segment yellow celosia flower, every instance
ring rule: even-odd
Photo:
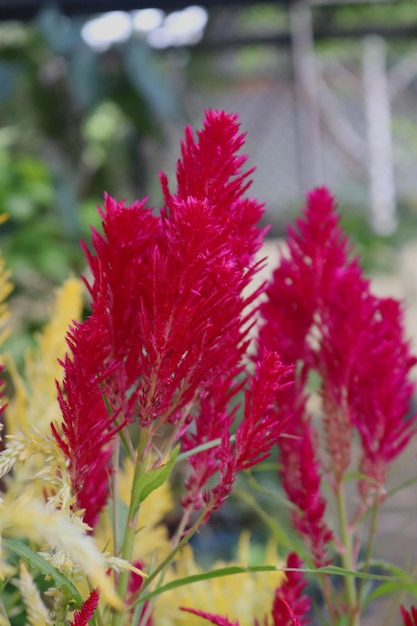
[[[159,626],[206,626],[207,621],[197,616],[179,610],[180,605],[228,617],[231,621],[236,620],[243,626],[252,626],[255,618],[262,624],[265,615],[271,610],[275,589],[285,581],[284,572],[276,572],[250,572],[205,580],[168,591],[158,596],[155,602],[154,621]],[[204,571],[195,563],[191,546],[185,546],[174,566],[167,573],[164,582],[196,574],[200,574]],[[249,565],[249,533],[243,533],[240,539],[238,549],[238,557],[236,561],[227,563],[219,561],[213,565],[212,569],[235,565],[244,566]],[[265,564],[280,567],[284,565],[279,559],[274,545],[269,543],[265,556]]]
[[[27,614],[27,626],[51,626],[52,624],[48,611],[42,600],[38,589],[34,582],[32,577],[22,561],[20,564],[20,578],[14,581],[16,585],[19,589],[25,605]]]
[[[70,514],[77,514],[73,510],[74,501],[71,492],[71,486],[66,459],[51,432],[50,423],[62,421],[60,408],[57,399],[55,380],[61,381],[63,370],[58,361],[64,357],[67,347],[65,338],[69,325],[81,316],[83,283],[77,279],[68,279],[56,293],[56,297],[51,312],[51,319],[37,338],[37,346],[26,353],[24,377],[20,376],[10,354],[5,358],[15,390],[13,399],[8,402],[6,413],[6,448],[0,455],[0,476],[5,475],[14,467],[13,479],[7,487],[17,495],[29,482],[32,493],[37,485],[39,493],[50,497],[49,504],[52,508],[61,509]]]
[[[91,580],[92,584],[100,589],[101,597],[109,604],[120,609],[122,608],[122,604],[113,587],[111,580],[106,574],[107,567],[104,556],[97,548],[93,538],[86,534],[80,523],[63,512],[58,510],[52,510],[41,501],[33,497],[30,493],[26,492],[14,498],[7,492],[3,501],[0,505],[0,532],[2,536],[27,538],[35,543],[48,546],[48,552],[53,553],[54,550],[67,556],[69,562],[79,569]]]
[[[6,301],[12,290],[13,286],[10,280],[10,272],[5,269],[5,260],[0,255],[0,345],[4,344],[4,341],[9,333],[8,329],[6,327],[9,317],[9,310]],[[7,216],[3,215],[0,218],[0,224],[4,222]]]
[[[14,399],[9,402],[6,413],[6,429],[8,434],[13,434],[30,426],[35,426],[39,432],[50,432],[50,421],[61,421],[61,415],[57,399],[55,380],[62,381],[62,369],[57,360],[63,358],[67,350],[67,345],[65,339],[69,325],[80,318],[82,307],[82,294],[83,284],[79,279],[71,278],[57,291],[55,301],[52,308],[50,321],[45,327],[43,331],[37,338],[37,347],[27,352],[25,356],[25,374],[23,379],[19,374],[12,358],[7,356],[6,361],[15,389]],[[0,300],[2,292],[1,272],[0,274]],[[1,323],[1,308],[0,310],[0,325]]]

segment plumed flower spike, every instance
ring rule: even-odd
[[[238,115],[231,115],[221,111],[208,110],[206,114],[202,130],[197,132],[197,142],[190,127],[186,128],[185,139],[182,145],[182,159],[178,161],[177,174],[177,193],[173,195],[169,190],[167,178],[162,173],[161,177],[167,212],[174,222],[178,222],[178,211],[182,203],[192,198],[198,202],[209,202],[212,215],[218,223],[218,228],[224,230],[232,246],[236,258],[240,258],[241,263],[247,265],[261,245],[266,230],[256,227],[263,213],[263,205],[252,198],[242,198],[251,184],[250,176],[254,170],[241,171],[247,160],[247,156],[237,154],[245,142],[245,135],[239,131]]]
[[[411,607],[409,611],[408,611],[402,606],[400,607],[404,626],[417,626],[417,608],[414,606]]]
[[[201,497],[214,510],[220,507],[231,492],[238,473],[255,465],[269,456],[272,448],[286,425],[289,415],[286,409],[288,395],[292,394],[293,380],[293,368],[283,364],[277,354],[265,350],[245,392],[245,403],[242,420],[236,431],[235,441],[231,442],[231,427],[238,407],[228,407],[229,400],[242,389],[242,385],[232,385],[230,378],[216,380],[212,387],[208,388],[208,393],[201,398],[201,412],[196,418],[196,432],[184,437],[184,446],[186,450],[216,439],[221,439],[220,445],[192,456],[190,460],[194,472],[186,484],[187,492],[183,500],[183,506],[191,506],[192,501],[197,509],[202,503]],[[202,489],[211,477],[219,472],[218,485],[201,493]]]
[[[304,538],[311,552],[315,566],[320,567],[328,564],[327,548],[333,534],[327,525],[325,518],[326,501],[321,492],[321,473],[316,451],[316,437],[311,423],[311,419],[306,412],[305,405],[305,399],[301,398],[298,401],[298,407],[286,433],[288,436],[279,438],[279,446],[281,457],[281,468],[280,473],[285,491],[289,499],[295,506],[292,512],[292,522],[294,527]]]
[[[181,610],[192,614],[200,617],[217,626],[239,626],[239,622],[235,621],[230,621],[227,617],[213,614],[199,610],[193,609],[191,608],[181,607]]]
[[[267,323],[261,331],[261,344],[277,351],[285,361],[292,362],[302,359],[309,363],[315,360],[310,339],[313,326],[322,316],[324,307],[331,301],[339,272],[343,269],[357,263],[349,257],[351,250],[346,237],[340,227],[334,199],[326,188],[318,188],[307,195],[307,205],[302,218],[296,220],[296,227],[288,226],[288,254],[281,261],[274,273],[273,280],[267,291],[268,297],[262,308],[262,314]]]
[[[300,558],[294,553],[290,553],[287,559],[287,567],[290,571],[286,573],[287,580],[282,586],[277,588],[272,611],[274,626],[302,626],[308,623],[307,619],[307,615],[311,607],[311,601],[309,596],[302,594],[307,584],[302,573],[294,570],[300,569],[302,565]]]
[[[416,418],[403,421],[409,409],[414,386],[410,377],[411,370],[416,362],[405,339],[401,307],[393,299],[381,299],[371,294],[369,282],[365,280],[356,258],[352,258],[350,246],[340,227],[334,200],[326,189],[320,188],[309,194],[303,217],[297,221],[297,228],[288,229],[288,253],[281,261],[267,290],[268,299],[261,308],[265,322],[260,334],[260,345],[277,351],[285,361],[299,361],[299,392],[303,393],[309,370],[314,369],[320,376],[324,415],[324,432],[329,459],[328,468],[333,477],[333,486],[340,484],[350,462],[350,442],[353,425],[360,432],[363,450],[360,471],[370,479],[359,484],[362,495],[375,483],[382,489],[388,464],[399,454],[415,431]]]
[[[80,610],[75,612],[73,621],[70,622],[70,626],[88,626],[89,623],[93,616],[94,612],[98,605],[99,598],[99,594],[98,590],[94,589],[90,594],[86,601],[83,604]]]
[[[141,201],[128,206],[107,196],[101,214],[104,234],[92,231],[93,250],[84,249],[93,275],[88,287],[92,300],[92,314],[84,323],[73,326],[67,338],[71,354],[62,362],[66,374],[58,395],[64,418],[62,429],[54,427],[54,435],[69,461],[71,477],[78,507],[85,509],[85,521],[94,526],[107,498],[109,467],[113,437],[126,423],[135,422],[145,428],[153,424],[153,432],[164,423],[178,424],[183,418],[182,410],[196,402],[202,388],[209,389],[214,382],[238,370],[249,343],[248,333],[255,315],[246,311],[256,295],[246,290],[260,264],[253,259],[262,242],[263,230],[257,226],[263,208],[259,203],[243,196],[249,184],[249,172],[241,170],[247,158],[237,154],[245,141],[234,115],[208,111],[197,142],[188,128],[178,169],[178,191],[171,195],[166,177],[161,176],[166,205],[158,217]]]

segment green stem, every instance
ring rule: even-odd
[[[184,513],[181,521],[174,536],[173,537],[171,542],[171,546],[172,550],[176,548],[185,529],[188,524],[191,511],[188,508]],[[141,622],[147,624],[150,617],[152,613],[152,606],[150,602],[141,618]],[[157,583],[156,588],[157,589],[162,586],[166,574],[168,570],[167,566],[160,574],[159,579]]]
[[[187,459],[190,457],[203,451],[205,451],[220,445],[222,442],[222,438],[218,438],[199,445],[192,449],[185,452],[179,454],[176,459],[176,463]],[[229,441],[231,443],[235,441],[236,437],[235,435],[231,435]]]
[[[7,615],[3,602],[1,602],[0,605],[0,622],[5,626],[10,626],[10,622]]]
[[[120,456],[120,439],[117,438],[114,445],[112,457],[113,472],[111,477],[113,506],[112,509],[113,541],[113,550],[115,555],[118,554],[119,548],[119,517],[118,494],[119,490],[118,487]]]
[[[149,576],[148,578],[144,579],[141,587],[140,591],[141,595],[143,592],[153,581],[173,560],[176,555],[183,546],[188,543],[191,538],[198,530],[207,514],[207,510],[204,510],[200,516],[195,523],[188,531],[175,547],[172,549],[168,555]]]
[[[332,586],[330,577],[326,574],[322,579],[322,590],[325,601],[325,604],[328,610],[330,621],[331,626],[338,624],[338,616],[339,612],[336,606],[336,596],[335,591]]]
[[[138,479],[144,470],[144,466],[146,461],[145,454],[148,442],[148,430],[143,428],[140,433],[137,456],[132,484],[130,502],[126,525],[120,554],[121,558],[129,562],[131,561],[132,557],[136,530],[138,510],[134,503],[133,490]],[[129,571],[124,571],[120,573],[117,588],[118,594],[123,601],[125,599],[128,585],[129,575]],[[112,626],[122,626],[124,615],[120,612],[114,612]]]
[[[366,549],[363,568],[363,573],[368,573],[369,569],[369,566],[372,554],[372,550],[377,529],[379,511],[380,509],[380,499],[377,494],[374,504],[372,506],[372,510],[370,526],[369,531],[368,540],[366,544]],[[363,592],[363,588],[365,579],[361,579],[359,583],[359,587],[357,597],[358,607],[360,607],[361,597]]]
[[[344,547],[341,555],[343,566],[346,570],[354,571],[355,567],[353,555],[353,547],[352,534],[348,526],[347,512],[346,507],[346,496],[343,483],[339,483],[336,490],[336,498],[340,529],[341,541]],[[344,580],[345,584],[347,604],[349,609],[349,626],[359,626],[359,621],[357,595],[355,584],[355,578],[351,576],[346,576]]]

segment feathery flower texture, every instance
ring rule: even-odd
[[[289,498],[296,506],[292,517],[295,528],[306,538],[317,566],[327,564],[326,545],[333,536],[324,518],[326,504],[321,492],[321,473],[325,471],[334,490],[338,490],[351,461],[351,439],[354,428],[359,432],[362,449],[359,471],[365,476],[358,484],[362,502],[374,497],[383,498],[386,473],[389,465],[405,447],[416,430],[416,416],[409,420],[404,419],[409,410],[414,387],[410,377],[411,370],[417,361],[404,337],[403,314],[400,304],[391,298],[380,298],[373,295],[339,223],[335,202],[326,188],[318,188],[309,194],[303,216],[288,228],[288,251],[281,260],[267,289],[267,298],[260,308],[263,320],[259,341],[262,350],[275,350],[286,363],[297,363],[293,398],[289,408],[294,414],[287,431],[294,436],[280,439],[283,484]],[[309,374],[313,371],[319,374],[326,456],[319,455],[318,439],[306,407]]]
[[[158,213],[141,200],[129,206],[106,195],[100,212],[103,232],[92,231],[92,246],[83,245],[92,278],[85,281],[91,300],[91,314],[82,322],[72,319],[66,338],[67,354],[54,336],[66,321],[66,305],[57,307],[58,324],[51,325],[41,340],[39,353],[27,362],[27,382],[11,371],[18,391],[8,413],[14,427],[0,456],[0,477],[7,475],[4,498],[0,503],[0,531],[18,551],[24,549],[15,541],[25,537],[43,550],[34,559],[54,580],[52,611],[26,566],[22,566],[15,582],[32,624],[52,622],[56,613],[73,626],[87,626],[97,611],[97,624],[109,618],[113,626],[135,622],[139,625],[209,622],[223,626],[304,626],[310,609],[298,555],[289,553],[285,581],[282,572],[271,572],[243,619],[241,598],[230,608],[205,599],[196,607],[187,595],[189,589],[167,589],[155,600],[155,593],[175,578],[201,572],[190,563],[191,547],[183,545],[231,493],[238,474],[266,459],[277,444],[280,452],[280,478],[290,502],[293,526],[303,538],[314,567],[329,565],[332,540],[347,570],[357,566],[348,519],[340,520],[342,543],[328,524],[321,482],[325,475],[346,519],[342,486],[351,461],[351,435],[356,429],[361,445],[358,486],[361,505],[354,521],[373,503],[382,503],[387,469],[416,431],[416,416],[404,421],[414,389],[409,373],[417,361],[404,338],[402,306],[393,299],[374,297],[338,221],[334,199],[324,187],[310,192],[303,216],[288,231],[288,249],[268,286],[251,287],[263,263],[257,259],[266,231],[258,226],[264,207],[256,200],[245,196],[251,182],[237,116],[207,110],[202,129],[196,135],[187,127],[181,149],[174,192],[165,174],[160,174],[164,204]],[[185,476],[179,523],[171,538],[158,524],[170,505],[166,480],[180,450]],[[351,611],[353,625],[360,609],[354,580],[348,579],[343,600],[328,608],[335,620]],[[323,428],[315,430],[309,403],[311,374],[318,378]],[[209,590],[215,597],[224,584],[220,579],[206,587],[203,580],[196,581],[194,597]],[[61,295],[63,305],[69,292],[77,302],[71,317],[78,317],[80,287],[71,281]],[[0,261],[0,324],[6,312],[2,300],[10,288]],[[249,355],[251,333],[260,311],[262,320],[255,357]],[[57,403],[41,376],[56,377]],[[252,591],[255,584],[251,572],[244,572],[241,585]],[[416,623],[414,609],[401,611],[406,626]],[[2,558],[0,568],[7,577],[13,567]],[[67,590],[58,589],[63,574],[68,577]],[[120,463],[120,445],[129,459]],[[56,351],[61,370],[56,372]],[[77,607],[71,622],[66,618]]]
[[[331,429],[337,421],[348,430],[352,424],[359,431],[363,447],[362,470],[370,477],[382,485],[388,464],[402,451],[414,432],[413,422],[404,422],[404,417],[409,409],[413,386],[409,376],[411,369],[417,362],[404,338],[403,313],[400,304],[392,298],[378,298],[371,293],[368,281],[364,279],[356,257],[351,258],[351,248],[340,226],[334,199],[325,188],[319,188],[309,194],[304,217],[296,221],[298,229],[288,228],[289,255],[282,260],[267,291],[268,299],[263,306],[262,314],[266,322],[261,332],[261,344],[277,351],[285,361],[302,363],[301,380],[313,368],[321,375],[324,405],[342,407],[343,416],[332,415],[328,446],[336,472],[346,469],[349,455],[349,442],[343,442],[344,450],[334,440],[336,434]],[[345,436],[342,428],[337,431],[338,438]]]
[[[416,626],[417,624],[417,607],[413,606],[407,611],[402,605],[400,608],[404,626]]]
[[[70,352],[63,361],[65,374],[59,397],[64,419],[61,433],[53,426],[54,433],[68,460],[78,508],[85,510],[84,521],[93,527],[107,499],[112,443],[118,430],[133,422],[142,429],[155,431],[169,421],[180,437],[195,420],[196,432],[183,440],[185,449],[220,437],[222,445],[209,453],[193,456],[191,463],[207,467],[203,475],[199,474],[188,496],[187,507],[200,508],[204,484],[216,471],[221,470],[220,484],[203,498],[216,509],[229,493],[237,471],[250,466],[268,455],[283,424],[274,399],[287,370],[274,353],[263,356],[247,396],[245,418],[233,445],[229,444],[230,426],[236,414],[227,405],[240,388],[233,380],[243,372],[243,359],[249,343],[248,334],[255,313],[246,311],[257,294],[242,295],[259,267],[253,258],[261,246],[264,232],[257,224],[262,214],[262,206],[255,200],[243,197],[250,173],[242,170],[247,157],[237,154],[244,142],[235,116],[209,110],[196,142],[191,130],[187,129],[178,168],[176,193],[171,193],[166,176],[160,175],[166,205],[158,216],[141,201],[127,207],[106,195],[102,213],[104,234],[93,232],[93,251],[85,250],[94,279],[88,287],[92,300],[92,314],[85,322],[73,325],[68,336]]]

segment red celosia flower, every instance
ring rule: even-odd
[[[250,172],[242,169],[247,157],[237,154],[245,141],[235,117],[222,112],[208,111],[197,141],[188,127],[178,167],[178,193],[170,193],[166,176],[160,175],[166,204],[158,217],[140,201],[128,207],[106,196],[102,215],[104,235],[93,231],[93,252],[85,251],[94,278],[88,286],[92,300],[92,315],[85,322],[72,328],[68,341],[72,354],[64,360],[65,377],[59,396],[64,418],[62,434],[54,426],[54,434],[69,460],[72,482],[78,506],[86,509],[85,518],[93,526],[107,497],[106,480],[112,440],[117,430],[135,419],[142,427],[156,421],[161,425],[168,421],[176,425],[180,436],[191,422],[190,409],[220,380],[239,370],[249,342],[248,333],[254,314],[245,312],[257,294],[243,295],[259,265],[253,259],[262,242],[264,231],[257,226],[263,208],[256,200],[243,198]],[[92,502],[94,492],[101,495]]]
[[[111,454],[111,441],[117,429],[114,424],[117,413],[109,413],[103,397],[102,387],[108,373],[105,372],[108,336],[95,317],[91,316],[82,324],[74,325],[68,335],[68,343],[72,351],[72,357],[66,356],[63,365],[65,371],[63,385],[65,392],[58,388],[58,397],[63,416],[62,434],[52,423],[52,430],[57,441],[69,460],[69,471],[74,493],[77,499],[77,508],[85,510],[84,521],[92,527],[96,524],[100,512],[108,498],[108,464]]]
[[[70,626],[87,626],[89,622],[92,618],[95,610],[97,607],[99,599],[99,594],[98,590],[94,589],[90,594],[88,598],[82,605],[79,611],[75,611],[73,618],[73,621],[70,622]]]
[[[417,626],[417,608],[414,606],[411,607],[409,611],[408,611],[402,606],[400,607],[403,620],[403,625],[406,626]]]
[[[197,143],[188,127],[178,168],[178,193],[170,194],[166,176],[161,176],[166,204],[159,219],[141,204],[126,208],[107,197],[102,217],[105,236],[94,234],[93,240],[96,256],[88,255],[95,281],[90,288],[94,301],[103,301],[104,322],[111,339],[111,362],[118,372],[118,394],[129,392],[129,402],[124,411],[130,418],[136,415],[144,425],[156,419],[177,421],[179,409],[191,401],[202,383],[237,365],[246,350],[246,329],[242,313],[250,300],[241,294],[257,269],[252,260],[262,241],[263,231],[256,226],[262,213],[262,206],[255,201],[242,198],[250,172],[240,171],[247,157],[236,155],[244,140],[234,116],[216,112],[208,112]]]
[[[232,622],[226,617],[221,616],[194,609],[184,607],[180,607],[180,610],[199,616],[218,626],[239,626],[239,622],[236,621]]]
[[[302,626],[307,624],[307,615],[311,607],[311,601],[309,597],[302,594],[307,584],[301,572],[293,571],[286,571],[286,582],[276,589],[272,612],[274,626]],[[295,553],[291,553],[287,559],[287,568],[294,569],[299,569],[303,566],[300,558]]]
[[[133,597],[141,589],[143,578],[141,575],[135,572],[131,572],[129,577],[127,605],[135,607],[134,606]],[[152,612],[150,609],[150,600],[146,600],[143,604],[138,620],[137,624],[141,626],[153,626]],[[135,561],[134,566],[139,569],[143,569],[144,565],[142,561]],[[144,621],[144,616],[147,615],[146,624]],[[132,618],[134,613],[134,608],[131,611]]]
[[[326,446],[330,457],[328,467],[336,484],[341,481],[350,461],[350,444],[352,425],[357,428],[361,436],[363,451],[361,471],[381,485],[384,481],[387,466],[404,447],[414,432],[413,420],[405,422],[404,417],[409,409],[413,388],[409,378],[410,370],[416,361],[403,337],[402,312],[394,300],[377,298],[370,293],[369,284],[363,277],[357,259],[350,257],[350,247],[340,227],[334,201],[326,189],[321,188],[309,194],[304,217],[297,221],[297,229],[290,228],[288,232],[288,253],[282,260],[267,291],[268,299],[261,308],[265,323],[260,333],[260,345],[277,351],[287,361],[295,360],[299,362],[297,387],[302,394],[309,369],[315,369],[321,378]],[[360,483],[362,495],[370,485],[369,481]]]
[[[349,264],[350,247],[338,224],[338,217],[335,212],[335,202],[326,189],[322,188],[309,193],[304,218],[296,220],[296,227],[288,227],[288,255],[281,259],[280,263],[273,275],[273,279],[267,290],[268,300],[262,305],[262,315],[267,322],[261,330],[260,340],[261,344],[277,351],[285,361],[290,363],[301,360],[309,364],[316,363],[314,342],[312,342],[311,331],[321,316],[324,308],[333,300],[338,272]]]
[[[242,389],[246,381],[236,382],[236,377],[240,369],[218,379],[211,389],[203,389],[199,395],[199,410],[193,421],[193,428],[184,434],[181,443],[181,448],[184,453],[199,446],[219,439],[223,442],[229,442],[231,431],[231,426],[236,416],[239,405],[229,407],[237,393]],[[224,453],[223,446],[218,445],[193,455],[189,458],[188,462],[192,470],[185,483],[185,493],[181,501],[183,509],[200,510],[204,503],[203,492],[204,488],[209,479],[219,471]]]
[[[250,381],[250,387],[245,393],[245,404],[242,420],[237,429],[234,443],[230,441],[231,432],[230,428],[238,407],[234,407],[230,410],[227,405],[236,393],[241,389],[241,385],[233,385],[230,378],[218,381],[201,400],[201,414],[196,417],[196,431],[184,437],[185,448],[189,449],[218,438],[222,440],[220,445],[192,456],[189,461],[194,471],[187,484],[187,492],[183,500],[183,506],[193,506],[198,509],[204,499],[211,511],[220,507],[230,494],[238,472],[251,467],[267,457],[287,421],[287,415],[285,399],[292,384],[292,366],[284,366],[276,354],[265,351]],[[201,493],[206,481],[219,471],[219,482],[212,490]]]
[[[284,436],[279,439],[279,446],[281,457],[281,468],[280,472],[283,486],[289,499],[295,506],[291,513],[293,526],[303,535],[309,545],[316,567],[320,567],[328,563],[327,552],[327,544],[332,538],[332,533],[328,527],[325,518],[326,501],[322,495],[320,489],[321,481],[320,468],[316,452],[316,437],[311,422],[311,418],[307,415],[305,407],[305,400],[301,396],[298,400],[298,407],[293,404],[295,411]]]
[[[409,410],[415,386],[410,379],[410,371],[417,361],[415,357],[411,355],[409,345],[404,339],[403,314],[399,303],[391,299],[375,299],[373,315],[367,327],[367,333],[363,338],[361,357],[354,370],[349,387],[348,403],[352,420],[361,435],[363,451],[360,470],[379,485],[384,485],[387,467],[404,448],[416,431],[416,415],[406,421],[405,416]],[[373,485],[364,480],[361,484],[361,492],[367,492]]]

